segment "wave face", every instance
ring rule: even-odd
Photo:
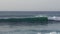
[[[33,18],[29,17],[31,18],[6,18],[0,19],[0,22],[47,22],[48,21],[47,17],[31,17]]]

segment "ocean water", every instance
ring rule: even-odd
[[[2,21],[4,22],[0,22],[0,34],[60,34],[60,21],[47,21],[47,24],[45,21],[42,25],[41,23],[36,21],[37,22],[32,23],[34,22],[23,22],[25,21],[21,22],[8,22]],[[49,11],[51,12],[47,11],[19,11],[21,12],[17,11],[13,11],[7,12],[9,11],[4,11],[2,12],[1,10],[0,15],[0,19],[15,18],[29,18],[27,17],[31,18],[29,17],[41,16],[39,15],[44,16],[42,15],[47,16],[52,16],[50,17],[55,16],[60,17],[60,12],[58,11]],[[59,19],[60,19],[60,18],[59,17]]]

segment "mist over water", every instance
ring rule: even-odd
[[[44,22],[43,24],[37,23],[39,22],[34,23],[26,22],[0,22],[0,34],[60,34],[60,21],[48,21],[48,24]],[[30,17],[40,15],[55,16],[60,16],[60,12],[0,12],[0,18],[1,18],[4,17],[2,18],[9,17],[11,18],[12,17]]]

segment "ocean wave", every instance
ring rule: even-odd
[[[10,18],[4,19],[0,19],[0,22],[37,22],[35,21],[40,22],[46,22],[48,20],[47,17],[33,17],[31,18]]]
[[[47,22],[51,20],[51,21],[55,20],[56,21],[60,21],[60,17],[55,16],[51,16],[41,15],[36,15],[38,16],[28,17],[2,17],[0,18],[0,22]]]

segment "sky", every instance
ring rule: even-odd
[[[0,11],[60,11],[60,0],[0,0]]]

